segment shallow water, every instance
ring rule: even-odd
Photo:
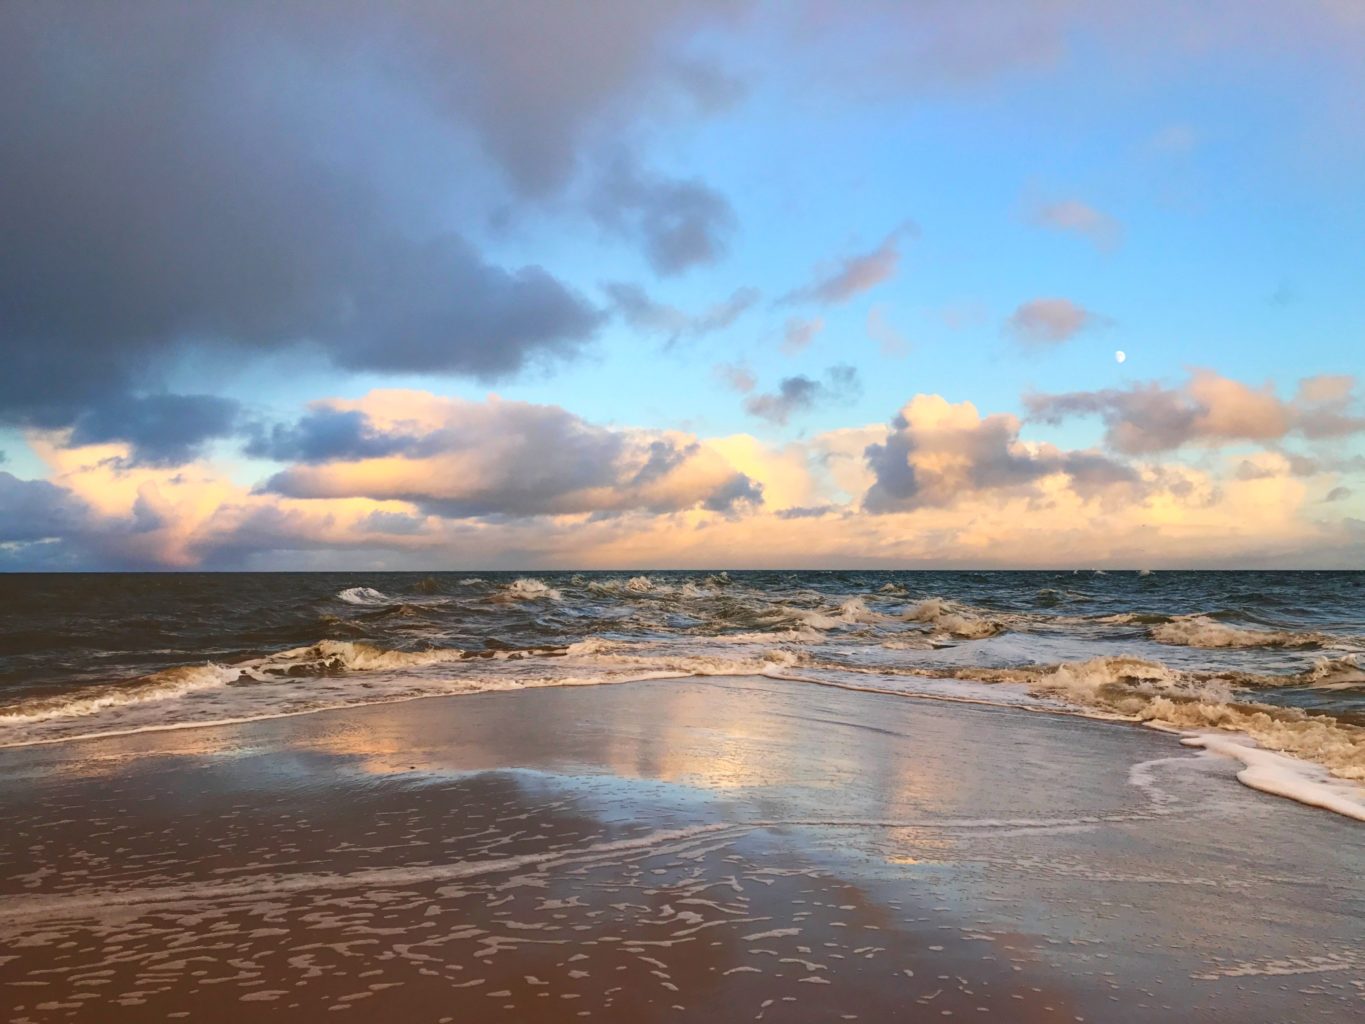
[[[547,685],[589,685],[647,678],[725,674],[764,674],[847,687],[1054,708],[1143,721],[1184,731],[1219,730],[1320,767],[1335,780],[1365,781],[1365,574],[1345,572],[905,572],[391,573],[11,575],[0,577],[0,746],[273,717],[355,704]]]

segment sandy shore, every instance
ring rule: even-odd
[[[0,1016],[12,1021],[286,1020],[481,1021],[786,1021],[992,1019],[1011,1021],[1348,1021],[1365,1012],[1365,855],[1357,823],[1238,786],[1233,762],[1195,753],[1152,731],[1053,715],[850,692],[768,680],[715,678],[440,698],[223,727],[0,751]]]

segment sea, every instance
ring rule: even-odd
[[[756,675],[918,699],[967,701],[1133,722],[1178,733],[1188,743],[1242,758],[1247,783],[1312,803],[1314,794],[1365,804],[1365,572],[1117,571],[1071,569],[1055,571],[741,571],[328,573],[0,574],[0,748],[317,713],[349,706],[550,686],[588,686],[714,675]]]

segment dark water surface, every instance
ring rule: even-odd
[[[1144,720],[1182,730],[1221,730],[1324,767],[1339,779],[1365,780],[1365,572],[700,572],[550,573],[19,574],[0,576],[0,746],[277,716],[432,695],[718,674],[773,675],[830,685],[1033,706],[1044,704],[1101,716]]]

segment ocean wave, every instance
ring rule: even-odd
[[[1312,668],[1298,677],[1303,684],[1320,689],[1351,689],[1365,687],[1365,667],[1360,654],[1349,654],[1339,658],[1318,658]]]
[[[1051,699],[1090,717],[1137,722],[1189,735],[1205,732],[1237,734],[1260,749],[1289,756],[1350,784],[1350,790],[1337,790],[1365,803],[1365,729],[1327,716],[1258,702],[1242,688],[1251,679],[1264,686],[1310,684],[1315,671],[1330,679],[1347,670],[1345,659],[1329,662],[1310,672],[1281,676],[1253,676],[1181,671],[1156,661],[1130,656],[1108,656],[1070,663],[1016,667],[946,666],[905,666],[898,674],[1020,686],[1036,697]],[[1298,775],[1301,785],[1312,788],[1315,773],[1301,766]]]
[[[288,650],[265,658],[244,663],[244,672],[261,682],[282,675],[315,675],[343,671],[394,671],[460,660],[467,657],[469,653],[457,648],[442,648],[413,651],[393,650],[355,641],[324,640],[314,644]]]
[[[1199,748],[1211,756],[1238,761],[1243,766],[1235,773],[1238,780],[1248,787],[1310,806],[1324,809],[1365,822],[1365,788],[1333,776],[1319,764],[1267,750],[1251,735],[1206,730],[1182,731],[1181,740],[1183,745]]]
[[[1190,615],[1177,617],[1152,627],[1150,633],[1153,640],[1161,644],[1209,649],[1228,648],[1307,648],[1327,646],[1336,639],[1321,633],[1242,628],[1228,625],[1204,615]]]
[[[926,623],[938,631],[960,639],[983,639],[1005,632],[1008,628],[1004,621],[982,614],[979,610],[944,599],[935,597],[922,600],[905,611],[901,617],[904,621]]]
[[[559,601],[562,597],[561,592],[539,579],[531,577],[517,579],[503,587],[499,595],[501,599],[506,601],[533,600],[542,600]]]
[[[164,670],[123,684],[94,687],[68,694],[32,698],[0,709],[0,725],[11,726],[43,722],[55,719],[85,716],[111,709],[183,696],[197,691],[224,686],[241,678],[241,667],[209,663],[204,665],[182,666]]]
[[[343,589],[335,596],[340,600],[351,605],[374,606],[388,604],[392,599],[387,595],[376,589],[362,586]]]
[[[666,585],[658,584],[647,575],[638,575],[627,579],[583,580],[576,577],[571,582],[585,587],[589,592],[600,595],[626,597],[637,595],[670,593],[674,589]]]

